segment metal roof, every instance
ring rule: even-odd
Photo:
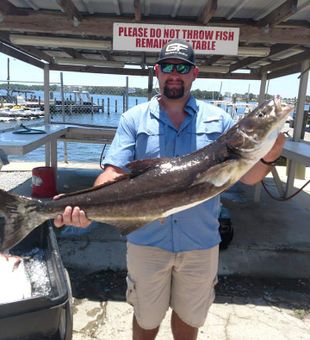
[[[137,75],[147,75],[158,53],[130,51],[112,51],[113,22],[230,27],[240,27],[239,55],[197,55],[197,63],[202,67],[201,77],[241,79],[260,79],[262,74],[267,72],[269,79],[301,71],[302,62],[310,59],[310,0],[228,0],[106,0],[0,0],[0,51],[39,67],[44,67],[43,60],[49,63],[51,70],[73,71]],[[80,43],[80,39],[102,44],[101,48],[89,48]],[[75,43],[73,47],[64,46],[59,42],[64,39],[73,39]],[[259,55],[261,49],[267,51],[265,56]],[[123,69],[123,63],[128,66]]]

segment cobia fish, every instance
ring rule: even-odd
[[[0,250],[4,250],[13,246],[44,221],[50,219],[63,212],[66,206],[78,206],[86,212],[88,218],[116,226],[123,235],[157,219],[162,219],[176,212],[181,211],[205,201],[227,189],[235,183],[257,162],[271,149],[288,115],[293,109],[289,106],[282,106],[280,98],[276,98],[264,103],[248,114],[213,143],[190,154],[181,157],[138,160],[128,164],[130,173],[121,177],[117,181],[66,195],[59,199],[46,202],[11,194],[0,190],[0,211],[5,217],[4,222],[0,227]]]

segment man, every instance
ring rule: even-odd
[[[214,287],[216,283],[218,264],[218,247],[220,236],[218,231],[219,197],[215,197],[199,205],[181,212],[173,214],[163,221],[152,222],[128,235],[127,252],[128,275],[127,280],[127,301],[134,306],[133,329],[133,339],[141,340],[155,339],[158,330],[168,308],[172,308],[171,326],[174,339],[179,340],[184,339],[189,340],[197,338],[198,328],[204,324],[208,310],[214,299]],[[212,142],[233,125],[232,119],[222,109],[195,99],[190,94],[192,83],[197,78],[199,70],[195,63],[194,51],[188,42],[176,39],[170,42],[162,48],[159,58],[154,68],[159,85],[159,95],[155,96],[150,102],[141,104],[124,113],[121,118],[118,129],[105,160],[105,171],[97,177],[95,186],[114,179],[127,171],[125,165],[132,160],[159,157],[174,157],[192,152]],[[77,207],[67,207],[62,215],[55,218],[55,225],[59,227],[65,224],[72,224],[83,227],[90,223],[84,212]],[[270,170],[270,165],[259,162],[241,179],[244,183],[253,184],[262,179]],[[265,157],[265,162],[274,161],[281,153],[284,137],[280,136],[271,151]]]

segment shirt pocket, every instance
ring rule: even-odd
[[[156,127],[142,127],[137,131],[136,146],[136,158],[139,159],[149,158],[160,157],[160,147],[161,141],[164,136],[164,134],[160,132],[158,126]]]
[[[220,136],[223,132],[223,129],[221,120],[217,119],[215,120],[205,121],[195,130],[197,131],[193,131],[193,137],[194,139],[193,144],[196,145],[196,149],[199,149],[211,143],[220,137]]]

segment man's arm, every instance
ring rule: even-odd
[[[267,165],[260,161],[258,161],[240,180],[243,184],[253,185],[261,181],[271,170],[271,166]],[[281,133],[278,137],[273,147],[263,158],[266,162],[271,162],[275,160],[280,157],[285,142],[285,138],[283,134]]]
[[[54,225],[59,228],[65,225],[73,225],[77,227],[88,227],[91,222],[87,217],[84,211],[79,208],[80,207],[75,207],[67,206],[64,211],[63,215],[58,215],[54,220]],[[121,169],[117,167],[109,165],[105,169],[97,178],[95,181],[94,186],[97,186],[109,182],[114,181],[118,177],[126,173]]]

